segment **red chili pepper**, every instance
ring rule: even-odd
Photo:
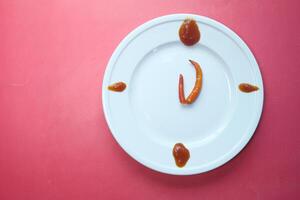
[[[179,99],[181,104],[185,104],[187,103],[185,99],[184,92],[184,83],[182,74],[180,74],[179,79],[179,89],[178,87],[179,91]]]
[[[180,103],[185,104],[191,104],[195,101],[199,94],[201,90],[202,86],[202,75],[203,77],[202,71],[200,66],[197,62],[190,60],[189,60],[194,67],[196,71],[196,79],[194,87],[191,92],[189,96],[185,100],[184,93],[184,87],[183,89],[184,83],[183,77],[180,73],[179,82],[179,97]]]
[[[187,101],[188,104],[190,104],[194,102],[198,96],[201,90],[202,86],[202,71],[199,64],[197,62],[190,60],[189,60],[194,67],[196,71],[196,79],[194,87],[192,91],[189,96],[188,96],[186,101]]]

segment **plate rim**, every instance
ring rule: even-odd
[[[264,92],[263,81],[260,69],[258,64],[253,54],[250,49],[242,39],[232,30],[220,22],[208,17],[195,14],[187,13],[179,13],[173,14],[165,15],[151,19],[140,25],[127,34],[120,42],[115,49],[112,55],[109,60],[104,73],[102,84],[102,105],[105,119],[113,137],[125,152],[131,157],[139,163],[146,167],[158,172],[174,175],[191,175],[198,174],[210,171],[219,167],[225,164],[239,154],[246,146],[254,134],[256,129],[258,125],[262,114],[264,101]],[[147,160],[139,157],[138,155],[131,151],[119,142],[117,135],[114,128],[111,123],[109,114],[108,109],[107,94],[107,82],[109,81],[110,77],[114,64],[123,51],[130,42],[130,41],[143,32],[154,25],[173,20],[187,18],[185,17],[197,18],[197,20],[201,20],[203,22],[211,25],[219,29],[226,34],[238,44],[246,55],[255,70],[254,71],[255,76],[260,84],[261,100],[257,102],[257,111],[253,121],[247,132],[243,138],[233,147],[231,151],[226,152],[222,157],[222,158],[205,167],[203,170],[196,168],[183,170],[179,173],[170,169],[163,169],[158,166],[153,165],[152,162],[147,162]]]

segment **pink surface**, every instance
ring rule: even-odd
[[[182,199],[257,199],[300,199],[299,187],[300,183],[300,124],[299,119],[300,87],[300,53],[299,0],[286,0],[243,1],[237,0],[188,0],[182,1],[154,0],[150,1],[132,0],[121,1],[111,0],[55,0],[49,1],[39,0],[0,0],[0,196],[0,200],[89,199]],[[235,158],[224,166],[205,174],[184,177],[172,176],[155,172],[137,163],[121,149],[111,135],[104,118],[101,102],[101,83],[106,64],[116,46],[127,33],[149,19],[163,15],[182,12],[189,12],[211,17],[227,25],[239,34],[251,48],[260,66],[264,81],[265,91],[265,100],[264,109],[260,124],[253,138],[244,150]]]

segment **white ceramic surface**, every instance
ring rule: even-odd
[[[113,54],[109,62],[104,76],[102,93],[104,113],[110,129],[114,137],[123,149],[131,156],[139,162],[148,167],[161,172],[180,175],[196,174],[213,169],[225,163],[238,154],[247,143],[253,134],[258,123],[262,111],[263,101],[263,85],[259,68],[252,53],[244,42],[230,29],[218,22],[206,17],[189,14],[176,14],[156,18],[140,26],[129,34],[119,45]],[[203,73],[203,86],[199,97],[192,105],[184,106],[179,103],[178,96],[178,80],[180,72],[184,75],[186,97],[195,83],[195,72],[193,66],[187,61],[190,59],[197,61],[201,66]],[[201,32],[201,38],[199,43],[191,47],[187,47],[179,41],[178,30],[182,22],[187,16],[196,20]],[[172,153],[172,148],[177,141],[183,143],[190,151],[191,156],[186,166],[182,168],[176,167]],[[260,90],[253,93],[242,93],[237,89],[240,82],[247,82],[258,86]],[[107,86],[117,81],[123,81],[127,83],[127,89],[121,93],[112,92],[107,90]]]

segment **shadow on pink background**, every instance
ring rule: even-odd
[[[50,1],[38,0],[0,0],[0,196],[0,200],[89,199],[191,199],[300,199],[299,187],[300,181],[300,114],[299,110],[300,102],[300,38],[299,13],[300,3],[296,0],[254,0],[250,1],[228,0],[188,0],[182,1],[160,0],[145,1],[131,0],[122,1],[110,0],[56,0]],[[193,13],[210,17],[223,23],[238,33],[251,48],[259,64],[263,76],[265,91],[265,100],[264,109],[260,124],[253,138],[244,150],[235,158],[224,166],[205,174],[182,177],[166,175],[147,169],[130,158],[116,143],[109,131],[103,115],[101,101],[101,87],[103,74],[107,63],[114,49],[126,34],[139,25],[152,18],[171,13]]]

